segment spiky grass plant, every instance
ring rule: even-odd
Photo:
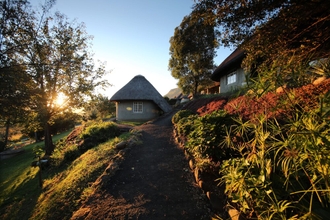
[[[237,125],[228,129],[227,137],[224,141],[228,146],[237,149],[242,155],[237,158],[233,158],[223,162],[221,169],[222,176],[221,181],[226,187],[226,193],[233,204],[249,217],[261,219],[323,219],[330,214],[328,210],[330,205],[330,190],[329,186],[330,176],[330,112],[329,108],[330,98],[329,92],[322,100],[319,108],[306,112],[296,111],[294,117],[288,119],[285,124],[281,124],[275,119],[267,119],[264,115],[260,115],[252,121],[245,121],[237,119]]]

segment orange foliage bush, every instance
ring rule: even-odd
[[[229,101],[226,98],[216,97],[194,100],[188,103],[183,109],[188,109],[202,116],[217,110],[224,109],[230,114],[235,115],[239,115],[246,120],[251,119],[256,115],[260,114],[264,114],[268,117],[285,118],[290,117],[295,110],[299,109],[305,111],[315,108],[318,104],[321,96],[330,91],[330,79],[328,79],[317,85],[309,84],[299,88],[290,89],[280,93],[270,92],[258,98],[247,95],[240,96]]]

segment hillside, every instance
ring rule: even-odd
[[[175,88],[173,89],[172,89],[164,96],[167,97],[170,99],[173,99],[178,97],[183,94],[182,93],[182,92],[180,88]]]

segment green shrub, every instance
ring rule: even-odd
[[[169,105],[173,106],[176,105],[177,101],[177,99],[169,99],[166,101],[170,104]]]
[[[59,140],[57,144],[54,152],[52,156],[52,162],[55,166],[59,166],[64,163],[71,162],[73,161],[86,151],[96,146],[101,143],[105,142],[110,139],[111,139],[120,135],[120,131],[116,124],[112,122],[93,122],[85,124],[83,131],[76,137],[75,143],[67,143],[65,139]]]
[[[179,111],[175,114],[174,115],[172,118],[172,122],[174,125],[178,123],[180,119],[181,120],[183,118],[187,117],[191,115],[195,115],[194,114],[191,110],[181,110]]]
[[[68,145],[64,153],[64,161],[67,162],[71,162],[73,161],[81,155],[81,151],[78,149],[77,145]]]
[[[93,122],[85,128],[83,132],[81,133],[80,138],[85,139],[83,140],[90,139],[94,139],[92,140],[96,142],[96,144],[104,142],[111,138],[113,138],[119,135],[120,133],[120,131],[116,124],[112,122]]]
[[[178,112],[173,116],[172,121],[175,125],[175,128],[178,134],[186,139],[185,147],[188,152],[192,155],[197,163],[197,166],[202,169],[211,166],[216,163],[227,158],[229,158],[237,154],[234,150],[230,148],[225,144],[223,140],[227,133],[227,128],[231,126],[236,123],[229,114],[222,110],[215,111],[209,114],[202,116],[195,114],[189,110],[183,110]]]
[[[194,127],[194,123],[196,118],[198,118],[198,115],[194,115],[196,114],[192,115],[187,116],[189,117],[184,117],[179,120],[176,124],[176,129],[179,135],[182,136],[186,137],[190,133],[191,133]]]
[[[196,158],[205,159],[209,159],[215,162],[231,157],[234,153],[234,151],[223,144],[223,140],[227,133],[227,128],[233,125],[235,122],[232,118],[232,116],[227,114],[224,110],[219,110],[206,115],[200,117],[196,117],[193,123],[191,131],[188,136],[187,148],[190,152],[194,154]]]
[[[266,166],[262,166],[254,161],[251,161],[243,157],[239,158],[232,158],[222,162],[221,165],[221,183],[225,184],[225,193],[228,197],[232,205],[233,205],[243,213],[256,219],[272,219],[270,218],[266,218],[263,214],[264,211],[269,210],[274,203],[269,200],[272,198],[272,184],[269,171],[271,170],[271,164],[269,159],[263,158],[266,162]],[[276,203],[280,198],[275,198]],[[285,212],[281,214],[285,217]],[[282,218],[274,218],[278,220]],[[274,217],[280,217],[275,215],[274,215]]]

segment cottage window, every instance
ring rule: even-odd
[[[236,81],[236,72],[234,72],[232,73],[227,75],[227,85],[230,84],[237,82]]]
[[[133,113],[142,113],[143,111],[143,102],[133,102]]]

